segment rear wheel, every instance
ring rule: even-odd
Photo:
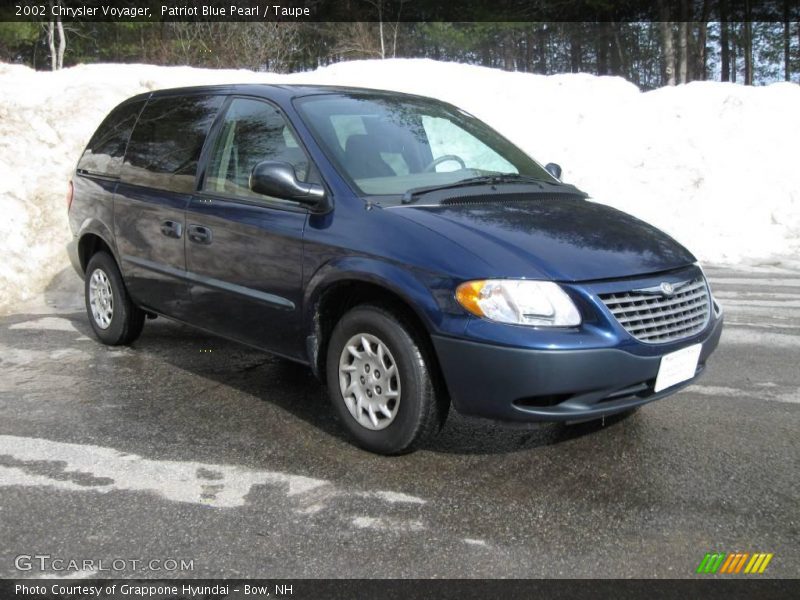
[[[359,445],[368,450],[382,454],[397,454],[410,451],[438,433],[445,421],[448,407],[447,399],[436,393],[431,371],[431,365],[424,348],[415,338],[410,327],[403,324],[390,312],[376,306],[358,306],[343,316],[334,328],[328,348],[326,370],[330,398],[341,421]]]
[[[106,252],[101,251],[92,256],[87,267],[85,277],[85,301],[90,323],[95,334],[102,343],[109,345],[128,345],[140,336],[144,324],[145,313],[132,303],[122,280],[121,275],[114,259]]]

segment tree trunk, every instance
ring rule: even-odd
[[[750,0],[745,0],[745,12],[744,35],[744,48],[745,74],[745,85],[753,85],[753,57],[752,34],[752,27],[750,5]]]
[[[502,57],[504,70],[509,71],[515,71],[514,46],[513,32],[509,30],[502,36],[502,50],[503,54]]]
[[[696,79],[703,80],[707,80],[707,53],[706,49],[707,35],[707,30],[710,8],[710,4],[709,0],[704,0],[701,13],[701,19],[698,25],[698,30],[695,57],[695,66],[694,71]]]
[[[737,79],[737,72],[738,68],[737,61],[737,45],[735,39],[731,46],[731,56],[732,60],[731,65],[731,82],[736,83]]]
[[[667,85],[672,86],[676,85],[676,63],[675,50],[673,40],[672,22],[665,19],[660,21],[660,25],[664,60],[664,72]]]
[[[725,82],[730,81],[730,59],[729,30],[727,4],[727,0],[720,0],[720,43],[721,65],[721,81]]]
[[[695,67],[694,69],[695,79],[702,80],[706,80],[707,60],[706,44],[707,36],[707,21],[701,21],[698,25],[698,30],[695,57]]]
[[[538,47],[539,51],[539,72],[543,74],[547,74],[547,53],[548,32],[545,25],[543,25],[539,32],[539,43]]]
[[[694,52],[695,48],[693,30],[694,15],[693,14],[693,0],[680,0],[679,11],[679,83],[688,83],[694,79]]]
[[[604,24],[606,31],[606,35],[610,48],[610,70],[612,75],[620,75],[622,72],[624,61],[621,44],[619,36],[619,25],[614,22],[608,22]]]
[[[57,58],[54,40],[54,23],[51,19],[48,23],[47,32],[48,41],[48,45],[50,53],[51,65],[51,70],[56,72],[57,68]]]
[[[57,29],[59,36],[59,42],[57,56],[57,67],[59,70],[63,68],[63,59],[66,47],[66,43],[65,34],[61,17],[59,15],[56,22]]]
[[[784,49],[784,78],[787,82],[791,80],[790,53],[791,38],[790,33],[790,19],[789,0],[784,0],[783,6],[784,8],[784,29],[783,33]]]
[[[525,34],[524,68],[524,71],[530,73],[534,71],[533,62],[533,44],[534,44],[532,32],[530,27],[526,27]]]
[[[581,23],[571,23],[570,50],[570,58],[571,72],[576,73],[581,71],[581,57],[582,51],[579,33],[575,28],[580,27]]]
[[[53,71],[57,70],[57,59],[54,38],[55,27],[52,15],[53,9],[53,0],[50,0],[49,5],[50,12],[49,10],[50,17],[47,28],[47,38],[51,62],[51,70]]]
[[[684,84],[688,82],[688,58],[687,54],[688,48],[688,23],[682,20],[679,24],[679,44],[678,83]]]
[[[378,18],[378,28],[380,47],[380,55],[381,59],[386,59],[386,52],[384,34],[383,11],[383,0],[365,0],[376,9]],[[367,44],[362,44],[365,49]]]
[[[384,59],[386,58],[385,44],[384,39],[384,29],[381,11],[379,7],[379,24],[380,46],[380,50],[381,58]]]
[[[398,32],[400,25],[399,19],[400,15],[398,12],[398,19],[395,23],[394,28],[392,44],[392,58],[397,58],[397,50]],[[402,9],[402,4],[401,7]]]
[[[395,23],[393,38],[392,53],[392,58],[397,58],[397,52],[398,30],[400,26],[400,21],[402,10],[405,0],[400,0],[400,4],[398,10],[397,17]]]
[[[595,39],[597,62],[597,75],[608,75],[608,40],[605,34],[604,24],[600,23],[599,32],[596,28]]]

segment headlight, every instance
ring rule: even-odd
[[[455,299],[467,310],[477,316],[500,322],[521,325],[555,327],[567,327],[576,326],[581,323],[581,318],[576,306],[560,286],[552,282],[520,280],[480,280],[466,282],[458,286]]]

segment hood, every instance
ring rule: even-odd
[[[504,202],[501,198],[478,202],[473,201],[455,204],[398,208],[392,212],[447,237],[481,259],[481,263],[491,265],[490,272],[475,276],[543,278],[566,282],[628,277],[670,270],[688,265],[696,261],[693,255],[669,236],[652,226],[630,215],[607,206],[568,196],[541,198],[531,195],[529,199]]]

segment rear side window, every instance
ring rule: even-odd
[[[110,176],[119,176],[125,149],[137,118],[145,102],[145,100],[134,102],[126,103],[114,109],[106,118],[92,137],[77,166],[78,170],[91,174]]]
[[[126,152],[122,175],[124,181],[144,186],[175,192],[192,192],[201,151],[208,131],[223,100],[221,96],[182,96],[151,99],[140,115]]]

